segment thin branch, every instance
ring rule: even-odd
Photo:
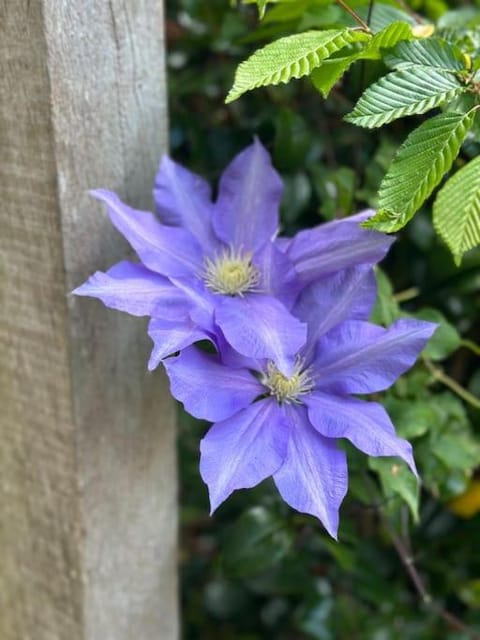
[[[475,408],[480,410],[480,399],[471,393],[449,376],[440,368],[435,366],[429,358],[423,356],[423,361],[426,367],[432,375],[433,379],[440,382],[449,388],[466,402]]]
[[[368,33],[372,33],[368,25],[352,8],[348,6],[344,0],[335,0],[343,9],[349,13],[352,17],[362,28],[362,29]]]
[[[422,577],[418,571],[412,555],[408,549],[410,542],[406,543],[396,532],[384,516],[381,514],[384,527],[388,534],[398,554],[400,559],[406,570],[417,592],[425,606],[441,618],[455,630],[467,634],[471,640],[480,640],[480,633],[469,627],[453,614],[446,610],[438,603],[434,600],[428,590]]]

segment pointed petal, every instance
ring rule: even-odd
[[[376,281],[373,270],[368,264],[363,266],[352,267],[326,277],[321,280],[307,287],[302,293],[294,309],[294,314],[308,325],[308,346],[305,352],[305,359],[309,361],[317,341],[321,336],[337,325],[347,319],[356,319],[367,320],[373,307],[376,296]]]
[[[267,358],[273,361],[285,375],[291,375],[293,368],[294,357],[306,341],[306,325],[290,314],[284,306],[274,298],[262,295],[247,295],[243,297],[224,298],[218,306],[215,313],[215,321],[222,331],[227,341],[242,354],[257,359]]]
[[[359,321],[346,321],[321,338],[318,343],[315,361],[315,369],[317,377],[317,385],[319,389],[333,389],[337,393],[369,393],[384,390],[393,384],[398,377],[413,365],[438,325],[432,323],[407,319],[402,319],[395,322],[387,329],[368,323]]]
[[[213,422],[226,419],[246,407],[266,390],[247,369],[231,369],[223,365],[217,356],[204,353],[194,347],[190,347],[183,350],[178,357],[169,359],[164,362],[170,381],[172,395],[178,400],[183,403],[186,410],[193,416]]]
[[[285,459],[289,430],[276,404],[270,400],[263,400],[253,404],[244,410],[225,420],[213,425],[201,442],[201,453],[200,470],[202,478],[208,486],[212,513],[234,490],[253,487],[277,471]]]
[[[273,169],[269,154],[259,141],[255,142],[234,158],[223,174],[219,186],[219,195],[215,207],[213,222],[217,236],[227,244],[239,249],[252,252],[274,237],[279,225],[278,211],[283,187],[277,172]]]
[[[309,419],[318,432],[327,438],[346,438],[356,447],[368,455],[377,457],[388,456],[397,456],[403,459],[415,474],[417,473],[413,457],[412,448],[409,442],[396,436],[394,427],[387,413],[380,404],[347,397],[342,397],[316,392],[305,396]]]
[[[189,171],[173,161],[167,156],[163,156],[155,181],[154,197],[159,217],[165,224],[184,228],[197,238],[202,247],[210,248],[218,242],[215,237],[211,225],[211,219],[214,205],[211,201],[211,191],[208,183],[199,176]]]
[[[209,334],[201,330],[188,318],[181,320],[166,320],[155,318],[149,322],[148,334],[152,339],[154,344],[147,368],[151,371],[155,369],[163,359],[201,340],[210,340],[211,338]]]
[[[347,491],[348,479],[347,465],[345,452],[338,449],[335,441],[322,436],[311,426],[304,406],[286,407],[286,414],[290,427],[290,435],[286,459],[282,467],[274,476],[275,483],[283,499],[293,508],[303,513],[311,514],[319,518],[330,535],[336,539],[338,527],[340,505]]]
[[[292,240],[287,250],[287,254],[294,264],[300,278],[305,282],[310,282],[335,271],[360,264],[375,264],[383,258],[394,241],[393,237],[374,231],[364,229],[359,226],[360,222],[371,216],[374,212],[369,210],[352,217],[323,224],[311,229],[300,231]]]
[[[189,232],[179,228],[168,227],[159,223],[151,213],[133,209],[123,203],[115,193],[101,189],[90,192],[92,195],[106,204],[109,216],[113,224],[127,240],[145,265],[152,270],[166,276],[174,276],[189,275],[193,272],[198,272],[202,267],[202,258],[200,249],[197,243]]]
[[[142,265],[136,264],[126,261],[122,261],[106,272],[97,271],[82,285],[73,291],[75,295],[99,298],[106,306],[138,316],[153,315],[172,320],[187,316],[189,307],[186,297],[166,278],[151,271]]]

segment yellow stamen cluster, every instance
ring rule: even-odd
[[[213,259],[206,258],[205,263],[204,281],[209,289],[216,293],[233,296],[240,295],[252,290],[259,282],[260,278],[260,274],[258,270],[252,263],[250,254],[244,254],[240,251],[235,251],[232,247],[224,250],[221,254]]]
[[[299,358],[296,362],[293,374],[288,378],[282,373],[278,369],[273,362],[269,362],[267,366],[267,370],[263,375],[261,381],[269,390],[271,395],[275,396],[279,403],[301,403],[300,397],[308,393],[313,389],[314,385],[311,375],[310,369],[303,369],[304,361]]]

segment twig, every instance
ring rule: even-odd
[[[431,595],[428,591],[424,581],[417,569],[412,555],[408,549],[410,542],[405,543],[390,525],[385,517],[381,513],[384,526],[417,592],[425,606],[441,618],[454,629],[468,635],[473,640],[480,640],[480,634],[468,626],[453,614],[442,607],[439,603],[435,602]]]
[[[426,367],[432,375],[433,379],[440,382],[449,388],[466,402],[477,409],[480,409],[480,399],[475,396],[463,387],[452,378],[445,373],[441,368],[435,366],[429,358],[423,356],[423,361]]]
[[[337,3],[354,18],[355,21],[359,23],[363,30],[364,30],[368,33],[372,33],[367,23],[350,7],[342,0],[336,0]]]

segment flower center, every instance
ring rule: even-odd
[[[266,371],[262,376],[261,381],[269,390],[271,395],[275,396],[279,403],[301,403],[300,397],[308,393],[313,389],[314,385],[313,379],[311,375],[311,368],[304,369],[304,360],[298,357],[295,365],[293,374],[288,378],[276,368],[273,362],[268,362]]]
[[[241,295],[248,291],[253,289],[259,282],[260,278],[260,274],[258,270],[252,263],[250,254],[236,251],[232,248],[224,249],[221,254],[213,259],[206,258],[205,265],[204,279],[207,287],[216,293],[233,296],[237,295]]]

